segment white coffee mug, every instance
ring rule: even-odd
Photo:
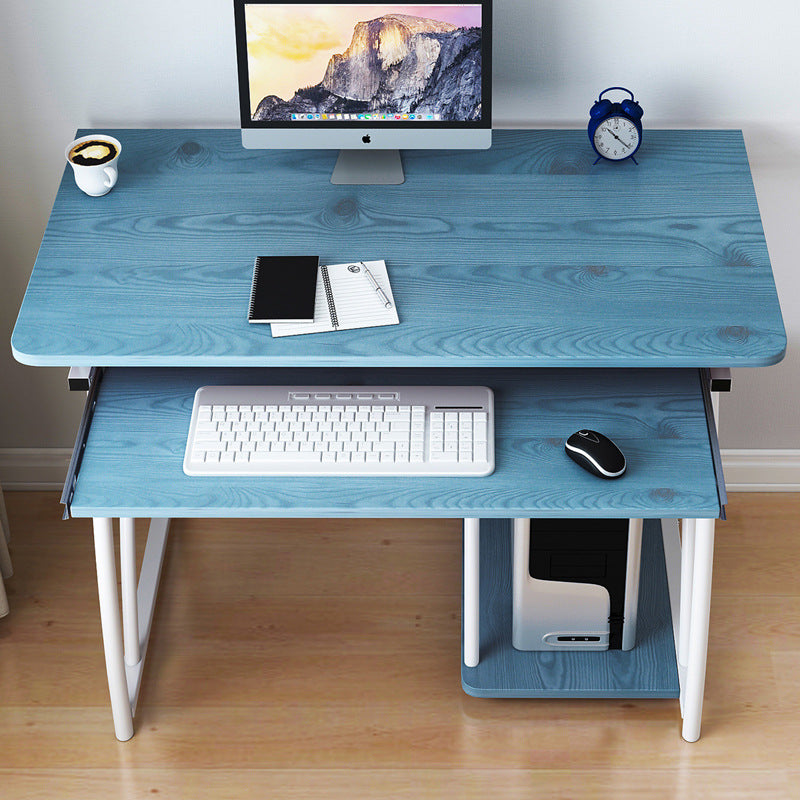
[[[76,183],[80,189],[88,195],[96,197],[107,194],[116,184],[118,177],[117,162],[122,149],[119,141],[113,137],[102,134],[93,134],[76,139],[68,145],[65,151],[65,157],[73,170]],[[105,163],[89,165],[76,163],[70,159],[70,153],[76,146],[89,141],[107,142],[116,148],[116,156]]]

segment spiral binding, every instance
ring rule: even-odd
[[[338,329],[339,323],[331,285],[327,266],[324,265],[319,268],[321,273],[328,306],[331,323],[335,329]]]
[[[261,258],[257,257],[255,261],[252,283],[248,316],[248,320],[252,320],[255,314],[256,292],[256,287],[258,284],[259,271]]]

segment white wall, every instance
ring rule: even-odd
[[[791,0],[729,0],[725,4],[682,0],[603,0],[495,0],[494,73],[496,126],[584,126],[591,101],[608,85],[632,87],[645,110],[644,122],[651,127],[735,127],[744,131],[790,343],[787,359],[777,367],[735,373],[733,394],[722,401],[722,443],[725,448],[800,448],[800,423],[793,398],[800,395],[800,358],[791,350],[800,324],[800,283],[794,268],[800,248],[800,51],[797,45],[800,11]],[[4,0],[0,14],[0,191],[0,332],[7,343],[62,171],[63,150],[77,127],[238,127],[231,0]],[[8,345],[0,350],[0,449],[71,446],[82,398],[66,395],[64,370],[36,369],[15,364]]]

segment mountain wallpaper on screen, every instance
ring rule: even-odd
[[[344,53],[332,55],[320,84],[297,90],[289,101],[273,95],[264,96],[253,115],[253,121],[290,120],[292,113],[355,113],[368,112],[440,114],[442,120],[472,121],[481,119],[481,28],[459,28],[450,23],[400,14],[391,14],[356,24],[351,42]]]

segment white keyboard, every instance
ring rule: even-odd
[[[494,471],[493,393],[486,387],[219,386],[206,386],[196,391],[184,462],[184,473],[194,476],[292,476],[296,475],[365,476],[484,476]]]

